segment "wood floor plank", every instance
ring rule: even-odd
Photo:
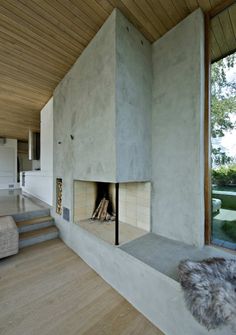
[[[0,335],[17,335],[21,334],[28,335],[102,335],[159,335],[163,334],[90,268],[87,264],[60,241],[57,239],[22,249],[19,254],[0,261]]]

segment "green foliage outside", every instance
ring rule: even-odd
[[[227,79],[227,71],[234,67],[236,63],[236,53],[233,54],[213,64],[211,68],[211,137],[214,139],[219,139],[225,136],[225,134],[231,130],[235,129],[236,125],[234,121],[236,113],[236,81],[230,83]],[[223,189],[226,185],[226,190],[233,189],[236,184],[236,164],[235,157],[231,157],[219,147],[214,146],[212,149],[211,154],[213,166],[217,168],[212,169],[212,182]],[[220,210],[220,214],[213,218],[213,237],[222,240],[236,243],[236,224],[235,215],[231,214],[232,218],[231,220],[224,220],[229,218],[224,211],[235,208],[236,207],[231,207],[234,202],[235,196],[228,195],[221,198],[222,202],[222,209]],[[216,140],[213,143],[222,142]]]
[[[236,126],[231,117],[234,113],[236,116],[236,82],[231,82],[227,81],[226,75],[226,71],[234,67],[236,60],[236,54],[233,54],[213,64],[211,68],[211,134],[212,138],[224,137],[225,132],[232,130]],[[234,158],[228,156],[219,148],[212,148],[212,160],[214,165],[218,166],[227,165],[234,162]]]
[[[236,242],[236,221],[225,221],[222,226],[221,228],[225,233],[227,235],[235,242]]]
[[[220,167],[212,170],[212,177],[213,183],[218,185],[219,186],[225,186],[232,185],[236,185],[236,164],[232,164],[234,165],[222,166]]]

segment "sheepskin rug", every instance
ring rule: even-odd
[[[221,258],[210,258],[199,262],[190,261],[190,260],[181,261],[178,268],[180,282],[184,292],[184,295],[187,306],[196,320],[209,330],[231,324],[235,329],[236,311],[236,260],[228,260]]]

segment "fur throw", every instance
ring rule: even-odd
[[[184,295],[187,306],[196,320],[209,330],[226,325],[233,324],[236,318],[236,260],[226,260],[222,258],[210,258],[199,262],[196,262],[188,260],[180,262],[178,269],[180,282],[184,292]]]

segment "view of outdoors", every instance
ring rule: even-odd
[[[212,64],[211,83],[211,128],[212,162],[212,242],[224,247],[236,249],[236,53],[235,53],[217,62]]]

